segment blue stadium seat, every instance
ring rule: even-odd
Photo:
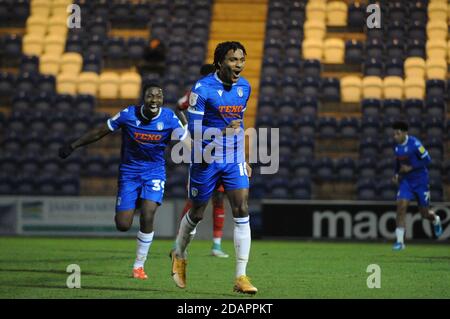
[[[308,178],[312,175],[313,169],[313,165],[312,161],[310,157],[296,157],[291,160],[290,165],[291,170],[295,172],[296,179],[298,177],[300,177]]]
[[[97,155],[89,155],[84,162],[82,174],[82,176],[99,177],[103,177],[105,176],[106,168],[106,162],[103,156]]]
[[[359,30],[362,30],[365,24],[366,20],[366,12],[365,14],[366,9],[364,5],[358,2],[354,2],[349,5],[348,8],[347,22],[348,26]]]
[[[405,37],[406,33],[405,22],[402,20],[397,20],[393,19],[395,20],[390,20],[387,27],[387,37],[388,39],[397,38],[401,39]]]
[[[98,0],[94,2],[93,1],[91,8],[92,15],[96,17],[100,17],[103,19],[108,19],[110,12],[111,4],[106,0]]]
[[[36,190],[35,179],[31,176],[29,176],[22,174],[16,176],[16,181],[15,179],[16,185],[16,192],[14,192],[18,195],[34,195],[36,194]]]
[[[55,98],[54,110],[57,111],[62,112],[66,112],[66,113],[74,111],[73,102],[74,98],[72,95],[64,94],[57,94]]]
[[[281,85],[281,94],[284,96],[288,96],[293,98],[298,97],[299,89],[298,82],[297,78],[287,76],[283,78]]]
[[[372,157],[377,157],[379,153],[379,148],[378,139],[369,136],[367,137],[363,137],[360,142],[359,149],[359,153],[361,158]]]
[[[423,112],[424,108],[424,104],[423,100],[417,99],[406,99],[404,103],[404,110],[408,117],[415,116],[421,116]]]
[[[319,97],[320,93],[320,79],[314,77],[309,76],[305,77],[304,77],[301,83],[301,90],[304,96]]]
[[[428,170],[430,179],[437,179],[442,178],[444,172],[444,168],[442,162],[438,160],[433,160],[429,163],[428,168]]]
[[[433,138],[444,139],[446,130],[446,124],[444,119],[437,117],[433,117],[431,118],[427,118],[425,121],[425,125],[424,125],[426,132],[425,131],[427,138]]]
[[[383,73],[383,64],[380,58],[370,57],[364,62],[363,69],[363,74],[366,76],[375,76],[382,77]]]
[[[426,41],[427,38],[426,33],[426,24],[418,20],[410,20],[409,18],[408,33],[408,39],[412,39],[417,40]]]
[[[442,179],[440,178],[430,178],[430,196],[434,203],[435,202],[442,202],[444,198],[443,197],[443,192]]]
[[[30,73],[26,72],[18,75],[17,77],[16,84],[16,88],[15,86],[16,91],[20,91],[27,92],[28,94],[33,92],[35,91],[36,83],[36,74],[34,73]]]
[[[276,59],[272,57],[264,57],[263,62],[262,78],[263,77],[270,76],[274,77],[278,76],[281,66],[279,60]]]
[[[286,9],[287,9],[285,5],[281,5],[280,2],[276,1],[272,1],[274,2],[270,2],[269,9],[268,11],[269,19],[282,19],[285,17],[286,13]]]
[[[260,94],[264,96],[266,96],[273,97],[277,95],[278,91],[277,87],[278,85],[278,79],[272,76],[266,76],[261,79],[260,90]]]
[[[37,81],[37,88],[38,92],[45,92],[49,94],[51,94],[55,93],[56,83],[56,81],[55,76],[51,75],[44,74],[40,74],[39,78]]]
[[[297,125],[299,132],[298,132],[300,136],[306,136],[313,137],[315,133],[315,119],[313,116],[307,115],[302,115],[304,116],[300,116],[297,120]]]
[[[271,38],[280,38],[284,37],[284,32],[285,26],[283,20],[278,18],[271,18],[267,21],[266,26],[266,37]]]
[[[39,71],[39,58],[36,56],[29,56],[23,55],[21,59],[20,70],[21,73],[27,72],[32,73],[38,73]]]
[[[304,136],[298,136],[297,138],[292,140],[292,149],[295,150],[297,155],[302,157],[303,158],[312,158],[314,155],[314,140],[312,137]]]
[[[105,44],[107,37],[106,35],[102,35],[96,34],[93,33],[90,37],[87,42],[87,46],[84,52],[88,55],[94,54],[98,56],[103,56],[104,52]]]
[[[78,178],[74,176],[70,175],[62,175],[57,178],[58,186],[58,194],[64,196],[75,196],[79,195],[80,191],[80,183]]]
[[[33,109],[37,111],[46,112],[44,113],[50,112],[53,108],[55,97],[53,93],[43,92],[42,92],[37,95],[33,101]]]
[[[106,158],[105,163],[106,164],[105,171],[105,175],[110,177],[114,177],[118,175],[120,162],[120,156],[116,155],[113,155],[108,158]]]
[[[14,91],[15,85],[15,77],[13,74],[1,71],[0,72],[0,97],[10,96],[13,91]]]
[[[428,19],[427,10],[427,6],[421,1],[411,1],[413,2],[408,2],[409,6],[409,18],[413,21],[419,21],[425,24],[426,24]]]
[[[138,3],[134,5],[133,10],[133,24],[136,24],[136,28],[137,27],[141,28],[147,26],[152,17],[151,12],[151,7],[150,3],[145,2],[143,3]]]
[[[431,158],[437,160],[442,161],[444,152],[444,147],[442,139],[434,137],[430,137],[432,138],[427,138],[427,140],[422,142],[423,143],[429,154]]]
[[[363,99],[361,102],[362,113],[363,117],[369,116],[372,117],[380,115],[381,105],[381,100],[377,99]]]
[[[358,177],[361,178],[369,178],[373,179],[376,178],[377,174],[377,168],[376,164],[377,162],[375,158],[371,157],[364,157],[359,160],[357,164],[357,169]]]
[[[297,28],[300,26],[292,27],[292,28],[288,26],[287,35],[288,39],[285,45],[285,56],[287,57],[291,57],[299,59],[299,53],[301,50],[301,28]],[[295,33],[299,33],[298,35]]]
[[[300,63],[298,59],[290,57],[288,57],[283,63],[282,67],[284,76],[286,76],[297,77],[300,73]]]
[[[310,199],[311,197],[311,182],[309,178],[300,177],[296,177],[296,178],[290,181],[288,186],[293,198],[298,199]]]
[[[406,17],[407,5],[402,1],[389,1],[388,6],[389,21],[390,20],[394,20],[403,21]]]
[[[363,178],[357,181],[357,199],[360,200],[376,200],[377,198],[377,189],[373,179],[371,178]]]
[[[384,117],[382,124],[382,137],[384,138],[393,136],[393,131],[392,126],[395,121],[399,119],[400,118],[388,117]]]
[[[401,115],[402,111],[402,101],[398,99],[385,99],[383,102],[383,107],[382,111],[384,116],[394,117],[398,117]]]
[[[257,125],[257,127],[270,127],[275,123],[273,122],[277,120],[270,115],[262,114],[258,114],[256,121]]]
[[[264,45],[264,54],[269,57],[270,56],[271,57],[278,58],[282,56],[283,50],[283,44],[280,39],[274,38],[267,38]]]
[[[395,156],[394,149],[395,145],[396,145],[395,141],[392,136],[387,136],[389,137],[385,137],[383,141],[381,143],[381,153],[383,157],[391,158]]]
[[[363,136],[368,137],[376,138],[379,135],[381,126],[379,118],[375,116],[365,116],[362,118],[361,127],[361,132]]]
[[[151,28],[151,33],[153,38],[157,38],[161,39],[168,38],[169,32],[169,24],[165,18],[163,16],[159,15],[155,15],[155,13],[152,14],[157,18],[152,21]]]
[[[302,76],[307,77],[320,78],[321,74],[321,64],[319,60],[311,59],[307,59],[303,61],[302,68]]]
[[[384,46],[383,41],[377,38],[371,38],[366,41],[366,55],[370,58],[376,58],[381,60],[383,58]]]
[[[313,164],[315,175],[314,177],[319,181],[331,181],[335,180],[336,175],[335,174],[335,167],[334,163],[332,159],[327,157],[321,157],[321,158],[314,160],[314,164]]]
[[[389,180],[381,180],[377,185],[378,192],[379,196],[379,199],[385,201],[395,201],[396,199],[397,189],[395,185]]]
[[[115,26],[124,27],[128,27],[133,26],[134,22],[134,13],[132,9],[132,4],[128,2],[130,1],[124,0],[121,1],[113,3],[110,9],[110,20],[113,24]],[[133,20],[130,19],[130,16],[133,16]]]
[[[66,45],[65,50],[67,52],[74,52],[82,54],[83,50],[83,42],[82,37],[78,34],[69,32],[69,35],[66,41]]]
[[[101,60],[100,56],[94,53],[92,53],[84,56],[83,63],[83,71],[87,72],[91,72],[100,73],[100,72],[102,68]]]
[[[386,47],[386,53],[387,57],[392,59],[393,58],[401,60],[403,60],[405,52],[405,44],[403,40],[393,37],[395,38],[388,39]]]
[[[388,76],[396,76],[403,77],[404,73],[403,60],[402,60],[398,58],[389,58],[386,63],[385,66],[385,75]]]
[[[127,52],[127,49],[126,44],[123,38],[119,37],[112,37],[108,38],[104,45],[105,45],[105,53],[108,58],[115,60],[121,59],[126,56]]]
[[[336,78],[327,77],[322,79],[321,91],[321,95],[324,101],[335,102],[339,102],[341,98],[340,95],[340,83],[338,79]]]
[[[323,138],[333,138],[337,137],[338,133],[338,125],[336,119],[332,117],[320,117],[318,123],[318,132],[320,137]]]
[[[30,13],[30,0],[16,0],[11,8],[11,16],[13,17],[11,20],[12,26],[19,26],[21,27],[25,25],[25,20],[29,17]]]
[[[10,22],[10,12],[11,8],[8,2],[4,0],[0,0],[0,26],[5,27],[3,26],[7,26]]]
[[[306,20],[305,10],[306,4],[304,1],[290,1],[290,6],[288,10],[290,20],[294,20],[299,22],[302,23]]]
[[[352,158],[348,157],[342,157],[344,158],[339,158],[336,162],[336,168],[337,176],[340,181],[351,181],[355,179],[356,166],[355,162]]]
[[[422,135],[424,121],[423,120],[420,116],[411,116],[408,120],[409,127],[408,132],[409,134],[414,136],[419,137]]]
[[[61,172],[62,174],[62,161],[57,157],[57,153],[56,152],[54,153],[50,153],[46,155],[44,155],[41,159],[41,166],[42,172],[47,173],[45,174],[50,174],[53,176],[58,176]]]
[[[339,124],[339,128],[340,136],[343,138],[357,138],[359,134],[359,122],[357,118],[353,117],[345,117],[340,120]]]
[[[424,59],[426,58],[425,49],[425,43],[423,39],[412,38],[408,37],[407,48],[407,56],[410,57],[420,57]]]
[[[443,80],[434,79],[430,79],[426,81],[426,94],[427,98],[435,98],[433,97],[441,98],[445,98],[446,92],[446,82]]]
[[[5,135],[1,144],[2,146],[2,150],[6,152],[15,152],[20,153],[23,147],[24,143],[24,141],[20,131],[10,129]]]
[[[22,55],[22,37],[19,35],[13,34],[9,34],[5,36],[4,41],[4,47],[3,51],[6,57],[18,57]]]
[[[363,58],[364,54],[364,47],[362,42],[352,39],[354,40],[347,40],[345,43],[345,63],[348,64],[360,64]]]
[[[430,98],[427,98],[425,102],[425,109],[426,113],[428,116],[437,117],[443,118],[445,116],[446,112],[446,103],[443,97],[437,98],[439,97],[434,97]]]
[[[79,176],[82,169],[83,162],[82,159],[81,155],[77,152],[76,152],[66,159],[66,160],[62,161],[62,166],[64,170],[65,173],[76,176]]]
[[[319,103],[317,98],[312,96],[304,96],[304,97],[300,99],[299,104],[300,115],[307,115],[315,117],[316,116],[318,111]]]
[[[18,92],[17,94],[13,96],[12,101],[12,110],[17,112],[21,112],[23,113],[28,112],[32,109],[31,106],[31,99],[30,95],[25,92]]]

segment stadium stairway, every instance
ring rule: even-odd
[[[215,0],[213,8],[213,13],[208,46],[207,61],[212,63],[214,56],[214,50],[217,44],[221,42],[232,40],[241,42],[246,47],[247,55],[246,66],[243,75],[250,83],[252,89],[252,93],[247,107],[245,119],[245,127],[254,127],[257,110],[257,106],[261,65],[263,54],[267,8],[267,0]]]

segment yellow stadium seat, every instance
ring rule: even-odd
[[[97,96],[98,90],[99,77],[97,73],[93,72],[83,72],[79,74],[78,81],[78,90],[77,90],[79,94],[87,94],[95,96]]]
[[[347,24],[347,17],[348,9],[347,4],[341,1],[332,1],[327,4],[327,26],[332,26],[337,27],[346,26]]]
[[[403,97],[403,78],[402,78],[398,76],[388,76],[384,78],[383,83],[384,88],[383,89],[383,94],[385,99],[402,99]]]
[[[73,3],[73,1],[71,0],[53,0],[51,9],[51,13],[54,17],[56,15],[60,16],[64,16],[65,15],[67,17],[69,13],[67,11],[67,7]]]
[[[447,63],[445,59],[428,59],[426,63],[426,71],[427,79],[435,79],[446,80],[447,72],[447,67],[448,69]]]
[[[80,73],[82,66],[83,62],[83,58],[82,57],[79,53],[71,52],[67,52],[62,55],[61,64],[61,72],[63,73],[67,73],[71,72],[76,74]]]
[[[447,43],[447,59],[449,60],[447,60],[450,64],[450,39]]]
[[[60,63],[61,57],[60,55],[48,53],[49,54],[44,54],[40,56],[39,61],[39,72],[43,74],[47,74],[56,76],[59,72],[60,68]]]
[[[361,98],[361,89],[362,83],[360,78],[356,76],[346,76],[341,79],[341,98],[343,102],[354,102],[352,103],[360,102]]]
[[[42,17],[46,18],[50,15],[51,5],[52,0],[32,0],[34,1],[30,1],[30,9],[31,15],[41,16]]]
[[[64,52],[66,39],[62,36],[53,34],[50,34],[45,37],[44,42],[44,52],[47,53],[52,53],[61,55]]]
[[[309,39],[311,38],[318,39],[322,40],[325,36],[326,32],[326,26],[324,21],[316,20],[309,20],[309,19],[305,21],[304,26],[304,35],[305,39]]]
[[[343,40],[339,38],[329,38],[324,41],[324,47],[323,51],[324,57],[324,63],[337,64],[343,64],[344,62],[345,50],[345,45],[344,40]]]
[[[327,1],[320,1],[317,0],[313,1],[308,1],[307,5],[306,6],[306,17],[309,21],[309,19],[313,20],[317,20],[325,22],[327,9],[326,2]]]
[[[380,77],[374,76],[367,76],[363,78],[362,83],[362,94],[363,98],[371,98],[380,99],[382,98],[383,88],[383,81]]]
[[[65,37],[68,31],[67,24],[67,20],[66,15],[55,15],[50,17],[48,24],[48,33],[51,34],[55,34],[62,35]]]
[[[408,99],[423,99],[425,95],[425,80],[421,78],[415,77],[407,77],[404,82],[404,90],[405,98]]]
[[[428,20],[431,21],[442,21],[447,22],[447,12],[448,8],[447,7],[447,3],[441,2],[430,2],[428,6]]]
[[[427,41],[426,46],[427,59],[446,59],[447,57],[447,43],[445,40],[441,39],[431,39]]]
[[[302,47],[302,51],[303,59],[313,59],[322,60],[323,43],[322,40],[312,38],[310,39],[305,39],[303,42]]]
[[[141,77],[138,73],[132,72],[126,72],[121,75],[120,80],[120,98],[125,99],[138,99],[140,94],[141,84]]]
[[[43,36],[47,33],[48,25],[48,19],[45,17],[34,15],[32,15],[27,19],[26,24],[26,33],[29,34],[31,33],[36,34]]]
[[[447,40],[448,30],[448,25],[447,20],[439,20],[435,21],[429,21],[427,24],[427,35],[428,39],[436,39]]]
[[[27,34],[23,37],[22,42],[22,52],[26,55],[36,55],[38,56],[42,54],[44,46],[44,37],[38,34]]]
[[[77,91],[77,80],[78,76],[77,74],[69,73],[59,73],[57,77],[57,92],[60,94],[65,94],[76,95]]]
[[[105,72],[100,75],[99,82],[99,97],[102,99],[113,99],[118,98],[119,94],[119,88],[120,78],[118,74],[113,72]]]
[[[408,77],[417,77],[421,79],[425,78],[425,60],[419,57],[410,57],[405,60],[404,66],[405,76]]]

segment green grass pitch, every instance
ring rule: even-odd
[[[254,297],[232,293],[234,270],[234,249],[231,241],[225,241],[222,248],[231,254],[229,259],[219,259],[209,255],[210,241],[193,240],[189,250],[189,261],[187,273],[188,287],[183,290],[176,288],[170,276],[171,263],[168,254],[173,241],[155,239],[146,266],[149,280],[141,281],[130,278],[135,249],[135,239],[53,238],[0,237],[0,298],[145,298],[184,299],[203,298],[210,299],[231,298],[250,299]],[[253,240],[248,273],[258,290],[257,298],[430,298],[450,298],[450,249],[448,245],[407,243],[407,250],[400,252],[391,252],[391,243],[339,243],[296,241],[263,241]],[[70,289],[66,287],[66,280],[70,274],[65,271],[69,264],[78,264],[81,269],[81,289]],[[381,267],[381,288],[368,289],[367,284],[367,266],[374,263]]]

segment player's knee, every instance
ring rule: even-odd
[[[131,224],[129,224],[122,222],[116,222],[116,227],[118,231],[124,232],[128,231],[131,227]]]
[[[233,215],[236,217],[244,217],[248,216],[248,207],[247,203],[243,202],[236,205],[233,208]]]

